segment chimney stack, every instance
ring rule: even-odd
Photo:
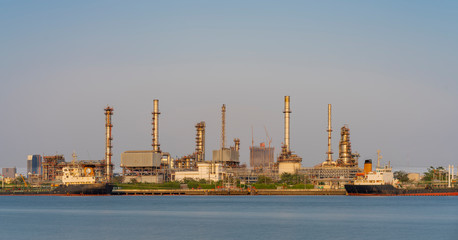
[[[290,112],[291,114],[290,107],[290,96],[285,96],[285,104],[283,113],[285,114],[284,132],[284,144],[287,152],[290,152]]]
[[[331,134],[332,130],[331,125],[331,104],[328,104],[328,131],[327,129],[328,135],[328,147],[327,156],[328,154],[327,160],[328,164],[332,163],[332,155],[333,153],[331,149]]]
[[[105,126],[106,128],[106,152],[105,156],[106,164],[106,177],[108,182],[110,182],[112,177],[112,171],[111,167],[112,163],[111,159],[112,155],[112,146],[111,142],[113,138],[112,137],[112,128],[113,126],[111,122],[111,116],[113,115],[113,111],[114,109],[108,106],[105,108],[106,122]]]
[[[159,153],[161,152],[160,148],[159,139],[159,117],[160,111],[159,113],[158,99],[155,99],[154,98],[153,103],[154,108],[152,114],[153,114],[152,123],[153,127],[152,131],[153,139],[152,144],[154,153]]]
[[[225,147],[225,139],[226,141],[225,132],[225,118],[226,108],[225,104],[223,104],[222,109],[222,123],[221,142],[222,140],[221,144],[221,148],[224,149]]]

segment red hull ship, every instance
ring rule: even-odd
[[[378,151],[378,162],[375,173],[372,170],[372,160],[365,160],[364,173],[358,173],[354,183],[345,185],[348,195],[359,196],[458,196],[458,188],[454,187],[444,188],[435,188],[428,186],[424,188],[398,188],[396,182],[394,179],[391,167],[389,163],[387,166],[381,167],[379,165],[381,157]]]

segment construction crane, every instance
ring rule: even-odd
[[[271,146],[272,139],[269,135],[267,129],[265,125],[264,127],[266,134],[267,139],[269,143],[269,150]]]
[[[20,174],[21,177],[26,188],[27,187],[28,187],[27,183],[24,178],[22,174]]]

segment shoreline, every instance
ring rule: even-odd
[[[113,190],[112,195],[347,195],[345,189],[258,189],[250,191],[248,190],[231,189],[227,190],[201,189],[173,189],[169,190],[135,189],[120,189],[116,190]]]
[[[0,192],[0,196],[118,196],[149,195],[153,196],[172,195],[182,195],[195,196],[199,195],[206,196],[204,195],[221,196],[235,196],[252,195],[250,196],[259,195],[310,195],[308,196],[317,195],[347,195],[346,189],[255,189],[251,190],[239,189],[166,189],[116,189],[110,194],[64,194],[52,193],[45,191],[27,191],[5,192]]]

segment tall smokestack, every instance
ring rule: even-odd
[[[372,160],[370,159],[366,160],[365,159],[364,168],[364,173],[367,174],[370,172],[372,172]]]
[[[161,152],[160,148],[159,139],[159,113],[160,115],[158,103],[159,101],[158,99],[154,99],[153,102],[153,106],[154,106],[152,114],[153,114],[152,123],[153,127],[152,131],[153,139],[152,144],[154,153],[159,153]]]
[[[327,158],[327,162],[330,163],[332,162],[332,155],[333,153],[331,149],[331,134],[332,130],[331,125],[331,104],[328,104],[328,131],[327,129],[328,135],[328,149],[327,153],[328,157]]]
[[[222,109],[222,126],[221,139],[222,143],[221,144],[221,148],[224,149],[225,147],[225,118],[226,108],[225,104],[223,104]]]
[[[113,111],[114,109],[108,106],[105,108],[106,122],[105,126],[106,128],[106,152],[105,156],[106,164],[106,177],[108,182],[111,181],[112,175],[112,171],[111,167],[112,163],[111,159],[112,155],[112,146],[111,142],[113,138],[112,137],[112,128],[113,126],[111,122],[111,116],[113,115]]]
[[[298,169],[300,169],[301,165],[302,158],[293,153],[290,149],[290,112],[291,114],[290,105],[290,96],[285,96],[285,104],[283,113],[285,114],[284,132],[285,136],[284,143],[282,147],[282,152],[277,160],[278,164],[278,172],[280,175],[284,173],[296,174]]]
[[[285,104],[283,113],[285,114],[284,133],[284,143],[287,152],[290,152],[290,112],[291,114],[290,107],[290,96],[285,96]]]

